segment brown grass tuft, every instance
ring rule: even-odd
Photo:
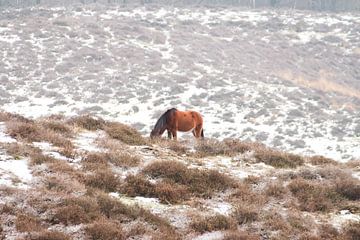
[[[335,160],[328,158],[327,158],[323,156],[314,156],[309,158],[310,163],[314,165],[338,165],[338,161],[337,163]]]
[[[302,179],[295,179],[289,183],[288,188],[297,199],[301,210],[313,212],[318,211],[326,212],[330,210],[334,207],[334,203],[335,203],[341,200],[340,196],[329,186],[323,183],[314,183],[310,181]]]
[[[207,170],[191,169],[186,167],[183,163],[174,161],[158,161],[150,164],[143,169],[143,173],[147,174],[154,178],[163,178],[168,181],[183,185],[190,191],[193,195],[203,197],[210,197],[214,192],[218,191],[222,191],[235,186],[235,181],[231,178],[215,170]]]
[[[184,186],[174,183],[158,182],[160,183],[152,184],[150,181],[146,180],[144,176],[140,175],[135,176],[131,175],[126,178],[125,183],[122,187],[122,192],[123,192],[132,197],[136,196],[153,197],[159,198],[162,203],[177,203],[185,200],[188,198],[189,194],[187,190]]]
[[[357,240],[359,240],[360,238],[360,222],[350,222],[344,227],[343,231],[346,239]]]
[[[41,154],[41,149],[31,146],[27,144],[16,142],[17,143],[12,143],[4,144],[0,143],[0,147],[1,146],[6,150],[7,154],[11,155],[12,156],[16,159],[18,159],[21,157],[27,157],[33,154]]]
[[[256,151],[255,155],[254,155],[258,162],[263,162],[268,165],[270,165],[277,168],[295,168],[304,164],[304,159],[300,156],[292,154],[280,152],[272,150],[264,149],[266,150],[262,150]]]
[[[113,122],[108,124],[107,124],[104,130],[106,131],[109,136],[113,138],[121,141],[127,144],[132,145],[145,145],[146,141],[145,140],[137,130],[131,127],[121,123]]]
[[[118,187],[120,186],[120,182],[116,175],[110,170],[112,169],[99,168],[101,169],[94,170],[96,171],[92,174],[86,176],[84,181],[86,185],[92,187],[96,188],[101,189],[107,192],[113,192],[117,191]]]
[[[8,122],[7,125],[7,132],[10,136],[19,140],[25,140],[29,142],[40,141],[42,140],[42,136],[41,129],[33,122]]]
[[[106,123],[103,119],[99,118],[96,118],[89,115],[81,115],[83,116],[79,116],[71,118],[68,122],[70,124],[72,124],[87,130],[94,131],[100,129],[104,129]]]
[[[41,220],[30,214],[20,213],[21,214],[17,214],[15,222],[16,229],[20,232],[28,232],[37,231],[35,232],[42,230],[41,221]]]
[[[259,240],[261,239],[260,236],[258,236],[254,234],[249,233],[240,231],[228,231],[230,232],[226,232],[224,237],[223,240]]]
[[[56,159],[50,156],[45,155],[41,153],[34,153],[30,155],[30,164],[33,165],[39,165],[44,163],[48,163],[55,162],[56,160]]]
[[[353,178],[337,178],[335,182],[335,191],[339,194],[347,199],[355,201],[360,200],[360,182],[357,180]]]
[[[40,122],[40,123],[44,128],[52,131],[65,136],[67,137],[71,137],[73,135],[73,131],[72,130],[67,124],[62,121],[50,119]]]
[[[63,233],[56,231],[49,231],[45,230],[41,232],[34,235],[29,238],[32,240],[70,240],[71,238],[67,235]]]
[[[279,181],[270,183],[266,186],[265,193],[266,195],[270,197],[281,198],[286,194],[287,190],[283,185],[283,183]]]
[[[84,228],[86,233],[89,237],[89,239],[98,240],[121,240],[125,239],[125,235],[120,224],[118,222],[104,219],[100,219],[91,224]]]
[[[215,231],[224,230],[228,230],[235,227],[236,225],[233,219],[230,218],[223,215],[218,214],[218,215],[208,217],[200,219],[196,219],[191,225],[192,229],[196,231],[201,233]]]
[[[88,197],[80,197],[78,198],[73,198],[65,199],[56,210],[52,221],[55,223],[62,223],[66,225],[88,223],[100,217],[100,212],[99,207],[96,201],[96,199]]]
[[[244,204],[242,203],[235,207],[235,210],[233,216],[234,218],[238,224],[245,224],[253,222],[258,220],[259,214],[259,209],[257,206],[249,204]]]
[[[21,122],[28,123],[33,122],[33,120],[31,120],[22,116],[18,114],[10,113],[2,111],[0,111],[0,122],[4,122],[11,121]]]
[[[222,142],[214,139],[205,139],[207,140],[200,141],[196,143],[195,149],[196,151],[195,156],[200,158],[209,156],[226,155],[229,151],[229,150],[226,145]]]

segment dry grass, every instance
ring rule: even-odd
[[[84,183],[88,186],[106,191],[107,192],[114,192],[118,190],[120,185],[120,182],[116,175],[113,173],[111,169],[101,168],[95,170],[93,174],[88,174],[90,175],[85,176]]]
[[[205,139],[205,140],[197,142],[195,149],[196,150],[195,155],[197,157],[203,158],[204,157],[210,156],[227,155],[225,154],[229,153],[229,149],[227,147],[223,142],[213,139]]]
[[[8,122],[7,125],[7,132],[10,136],[19,140],[24,140],[28,142],[40,141],[44,138],[40,137],[42,136],[41,129],[34,123],[36,122]]]
[[[270,165],[277,168],[295,168],[304,164],[304,159],[300,156],[292,154],[280,152],[278,151],[266,149],[261,149],[263,150],[256,151],[254,156],[258,162],[262,162],[268,165]]]
[[[314,165],[338,165],[338,161],[337,163],[335,160],[321,156],[314,156],[309,158],[310,163]]]
[[[41,121],[39,124],[44,127],[44,128],[52,131],[65,136],[68,137],[74,136],[73,135],[74,133],[71,127],[66,123],[62,121],[51,119],[46,119],[48,120]]]
[[[121,152],[123,151],[112,151],[110,152],[106,152],[92,153],[88,154],[84,160],[83,159],[83,164],[92,164],[104,166],[108,166],[108,163],[112,163],[114,166],[119,167],[133,167],[137,166],[140,162],[140,158],[127,153]]]
[[[18,114],[10,113],[2,111],[0,111],[0,122],[16,121],[19,122],[33,122],[33,120],[31,120],[22,116]]]
[[[234,228],[235,228],[236,225],[233,219],[229,217],[227,217],[223,215],[217,214],[217,215],[204,218],[200,218],[193,221],[191,225],[192,229],[196,231],[201,233],[214,231],[227,230]]]
[[[250,204],[246,204],[242,203],[236,206],[235,207],[235,211],[233,212],[233,216],[237,223],[241,225],[244,224],[250,223],[258,220],[259,216],[259,210],[258,206]]]
[[[42,230],[41,222],[42,221],[33,215],[24,213],[20,213],[16,215],[15,226],[18,232],[31,232],[35,231],[37,232]]]
[[[335,180],[335,191],[343,197],[349,200],[356,201],[360,200],[360,181],[353,178],[339,178]]]
[[[85,231],[89,239],[96,240],[121,240],[125,239],[125,235],[120,224],[118,222],[104,219],[100,219],[85,227]]]
[[[355,240],[359,240],[360,238],[360,222],[350,222],[345,226],[343,230],[345,237],[345,239]]]
[[[146,141],[137,130],[131,127],[121,123],[113,122],[108,124],[107,124],[104,130],[105,130],[110,137],[121,141],[127,144],[132,145],[145,145]]]
[[[31,240],[70,240],[71,238],[67,235],[61,232],[55,231],[49,231],[45,230],[43,231],[38,233],[31,236],[30,237]]]
[[[86,223],[88,223],[100,217],[99,207],[97,203],[95,198],[88,197],[84,196],[86,197],[72,198],[65,199],[55,211],[52,222],[57,223],[61,223],[67,225]]]
[[[341,197],[334,190],[332,187],[324,183],[312,182],[308,180],[300,179],[295,179],[289,183],[288,188],[297,199],[299,204],[300,209],[303,211],[315,212],[316,211],[326,212],[334,208],[337,202],[341,201]]]
[[[224,237],[223,240],[259,240],[261,239],[260,236],[258,236],[254,234],[249,233],[240,231],[228,231],[230,232],[226,232]]]
[[[87,130],[94,131],[100,129],[104,129],[106,123],[103,119],[96,117],[95,117],[88,115],[83,115],[81,116],[77,116],[72,118],[68,120],[68,123],[79,127]]]
[[[239,205],[243,204],[247,205],[251,204],[253,205],[257,205],[259,209],[266,201],[265,195],[257,191],[252,190],[250,185],[244,182],[245,183],[241,183],[237,184],[236,188],[232,195],[231,196],[231,201],[236,203]]]
[[[191,169],[186,167],[186,165],[180,162],[172,161],[156,161],[147,166],[143,169],[143,173],[148,175],[154,178],[162,178],[168,181],[176,183],[180,185],[184,185],[193,195],[201,197],[210,197],[214,192],[221,191],[231,188],[235,186],[235,181],[231,178],[225,175],[214,170],[207,170]]]
[[[122,187],[122,192],[126,193],[127,195],[132,197],[139,196],[150,197],[154,197],[158,198],[163,203],[178,203],[188,199],[189,193],[185,187],[181,185],[174,183],[161,182],[154,184],[147,180],[146,180],[144,176],[140,175],[135,176],[131,175],[126,178],[125,183]]]
[[[34,153],[30,155],[30,164],[33,165],[39,165],[41,164],[55,162],[56,160],[56,159],[50,156],[42,154],[43,153]]]
[[[14,143],[10,143],[6,144],[4,143],[0,143],[0,147],[1,146],[6,150],[7,154],[11,155],[12,156],[16,159],[18,159],[21,157],[27,157],[31,155],[41,154],[41,150],[39,148],[31,146],[27,144],[23,143],[16,142]]]
[[[276,181],[278,182],[274,182],[267,184],[267,185],[265,189],[265,194],[269,197],[282,198],[287,193],[287,189],[284,187],[282,182],[280,181]]]

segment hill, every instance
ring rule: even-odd
[[[66,117],[58,115],[32,120],[19,115],[1,112],[0,117],[0,239],[219,239],[358,239],[360,235],[360,161],[342,163],[320,156],[306,157],[271,149],[259,143],[241,141],[237,139],[225,139],[221,141],[215,139],[172,141],[162,139],[152,140],[143,137],[137,130],[124,124],[89,116]]]

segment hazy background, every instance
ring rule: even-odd
[[[46,5],[62,5],[78,3],[86,4],[93,3],[118,4],[122,5],[145,4],[157,4],[174,6],[189,5],[212,6],[216,6],[220,5],[225,6],[240,6],[256,8],[259,7],[287,7],[295,9],[302,9],[324,11],[351,11],[360,9],[360,0],[0,0],[0,7],[6,7],[10,6],[15,7],[19,7],[32,6],[41,4]]]

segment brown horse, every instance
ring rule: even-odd
[[[173,137],[176,141],[177,137],[177,131],[185,132],[192,131],[193,135],[197,138],[201,137],[204,138],[203,125],[203,121],[202,117],[199,112],[191,111],[180,111],[174,108],[173,108],[166,111],[158,120],[155,125],[155,126],[150,135],[151,138],[161,136],[166,129],[168,132],[168,136],[169,138]]]

